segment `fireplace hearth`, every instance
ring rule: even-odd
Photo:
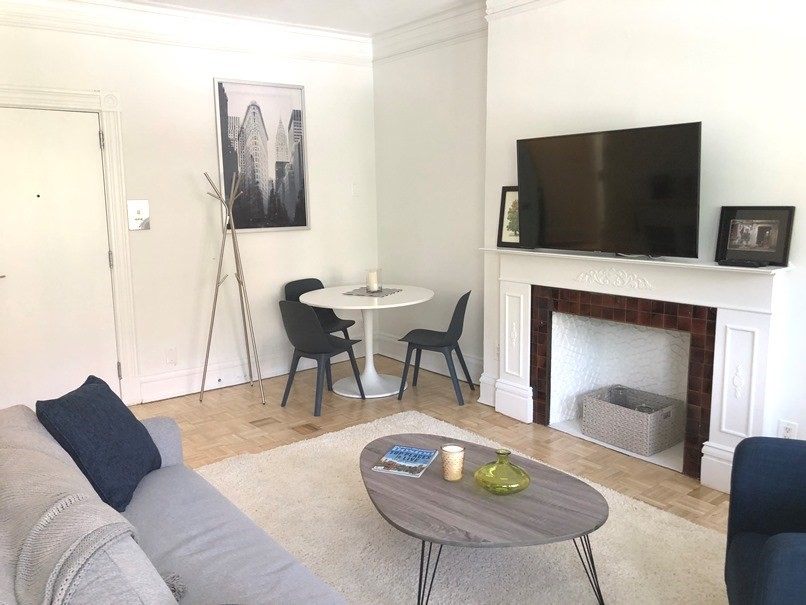
[[[684,444],[683,473],[699,479],[702,447],[709,435],[716,320],[716,308],[663,301],[540,286],[532,286],[532,318],[530,383],[533,389],[534,421],[548,426],[550,417],[551,341],[553,313],[557,312],[642,326],[678,330],[691,333],[686,404],[686,424]]]

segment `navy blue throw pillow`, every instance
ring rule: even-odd
[[[102,379],[90,375],[81,387],[56,399],[36,402],[36,413],[39,421],[69,454],[93,486],[103,501],[119,511],[123,512],[131,500],[134,491],[142,478],[151,471],[161,467],[161,458],[158,450],[145,427]]]

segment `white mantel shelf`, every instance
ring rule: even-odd
[[[775,303],[774,291],[778,276],[787,271],[787,267],[755,268],[721,266],[714,262],[655,259],[647,259],[514,249],[482,248],[484,252],[497,254],[500,258],[500,280],[618,295],[623,295],[719,308],[771,314]]]
[[[593,262],[602,263],[606,262],[631,266],[636,264],[649,264],[654,265],[658,264],[668,267],[679,267],[689,269],[698,269],[706,271],[734,272],[760,274],[773,274],[788,270],[790,267],[761,267],[755,268],[719,265],[715,262],[696,260],[672,260],[664,258],[651,259],[647,258],[635,258],[624,256],[593,255],[584,253],[564,252],[533,249],[480,248],[484,252],[489,252],[507,255],[550,258],[566,260],[571,259],[582,259]]]
[[[494,385],[494,405],[501,413],[531,423],[533,406],[530,381],[531,287],[535,285],[688,304],[716,308],[717,318],[709,438],[702,448],[701,483],[728,492],[734,447],[746,436],[775,434],[777,391],[777,343],[784,328],[778,320],[786,267],[751,268],[722,266],[712,262],[677,260],[653,260],[534,250],[482,248],[485,253],[495,253],[498,258],[499,309],[498,316],[498,343],[500,348],[497,377],[481,377],[484,383]]]

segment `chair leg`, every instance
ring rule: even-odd
[[[402,400],[403,393],[405,388],[411,357],[412,352],[414,348],[412,344],[408,344],[406,357],[399,390],[398,396],[398,400]]]
[[[300,357],[295,350],[293,355],[292,362],[283,398],[282,400],[281,407],[285,407],[288,399],[293,381],[297,368],[300,358]]]
[[[455,347],[456,354],[463,370],[467,381],[469,385],[471,390],[475,390],[475,388],[464,359],[458,344]]]
[[[362,399],[366,399],[366,398],[362,383],[361,381],[356,359],[352,347],[348,348],[348,353],[353,371],[360,394]]]
[[[464,405],[464,402],[453,361],[451,348],[444,348],[442,351],[445,357],[452,382],[459,405]]]
[[[346,340],[350,340],[348,332],[348,331],[346,328],[343,330],[342,331]]]
[[[317,357],[317,372],[316,387],[315,404],[314,415],[318,417],[321,413],[323,390],[323,384],[326,372],[327,362],[328,364],[327,358]]]
[[[415,361],[414,372],[412,381],[412,385],[415,386],[417,385],[418,378],[421,358],[422,350],[421,348],[417,348],[416,352]]]
[[[326,372],[326,382],[328,391],[333,391],[332,377],[331,366],[331,361],[329,357],[325,362]]]

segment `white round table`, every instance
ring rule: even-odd
[[[403,285],[384,285],[384,289],[397,289],[401,291],[383,296],[348,295],[344,293],[361,288],[360,284],[319,289],[307,292],[300,297],[300,302],[310,306],[346,310],[361,310],[363,319],[365,351],[365,361],[361,379],[366,398],[377,398],[395,395],[399,392],[400,378],[395,376],[380,374],[376,371],[374,364],[374,325],[375,315],[378,310],[413,305],[428,301],[434,296],[434,292],[426,288]],[[358,387],[353,376],[337,381],[333,386],[335,392],[346,397],[360,398]]]

